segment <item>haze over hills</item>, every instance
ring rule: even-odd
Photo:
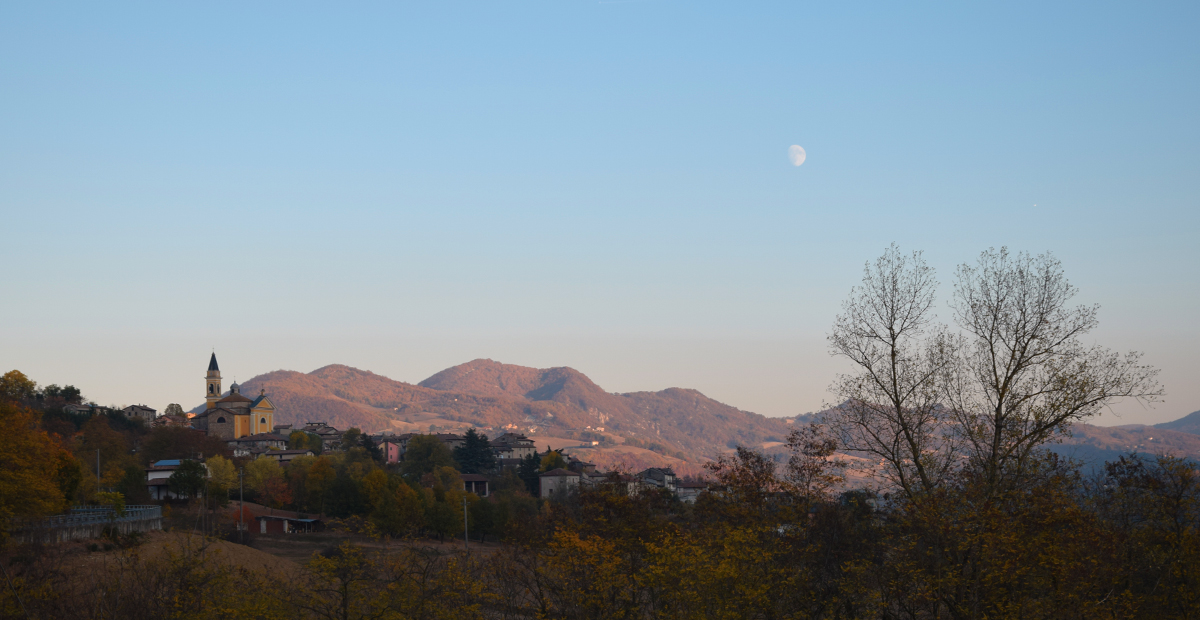
[[[759,445],[784,439],[790,427],[785,419],[769,418],[717,402],[692,389],[671,388],[657,392],[608,393],[583,374],[568,367],[536,369],[481,359],[447,369],[415,385],[341,365],[329,365],[311,372],[276,371],[255,377],[241,384],[242,394],[253,395],[264,389],[277,407],[276,423],[302,424],[308,421],[323,421],[339,428],[357,427],[370,432],[388,429],[425,431],[428,424],[441,425],[449,423],[494,428],[493,436],[505,427],[525,433],[574,436],[583,432],[600,433],[604,438],[652,449],[661,454],[692,459],[711,458],[737,445]]]

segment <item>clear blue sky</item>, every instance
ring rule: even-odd
[[[991,246],[1057,254],[1084,302],[1102,304],[1097,343],[1139,351],[1162,370],[1169,398],[1154,410],[1124,405],[1101,423],[1159,422],[1200,409],[1200,203],[1200,5],[1193,3],[719,3],[646,0],[641,2],[233,3],[5,3],[0,6],[0,369],[20,368],[42,383],[73,383],[101,403],[199,404],[208,354],[215,347],[227,378],[343,362],[412,383],[448,366],[482,356],[530,366],[575,366],[612,392],[690,386],[735,406],[774,416],[817,410],[839,365],[827,357],[824,335],[862,266],[891,242],[925,251],[947,288],[953,267]],[[799,168],[786,159],[792,143],[809,153]]]

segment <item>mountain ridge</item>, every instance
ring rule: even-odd
[[[613,393],[604,390],[583,373],[566,366],[541,369],[477,359],[442,370],[415,385],[342,364],[329,364],[307,373],[279,369],[242,382],[240,391],[251,396],[264,389],[277,407],[276,422],[300,425],[312,421],[326,422],[340,429],[356,427],[368,432],[386,430],[426,432],[431,428],[491,427],[493,436],[505,430],[534,434],[575,438],[589,445],[592,440],[645,448],[664,456],[696,462],[712,459],[739,445],[759,448],[782,441],[795,425],[819,420],[821,413],[804,414],[788,418],[769,418],[716,401],[693,389],[673,387],[657,391]],[[1065,437],[1055,450],[1099,459],[1130,451],[1166,453],[1200,459],[1200,411],[1163,424],[1110,427],[1076,424],[1070,437]]]
[[[327,365],[308,373],[285,370],[272,371],[243,382],[240,391],[250,395],[264,389],[277,408],[276,423],[300,425],[310,421],[323,421],[339,428],[357,427],[369,432],[398,428],[407,430],[431,420],[436,425],[450,423],[549,434],[564,432],[573,437],[587,432],[603,440],[642,446],[667,456],[712,459],[736,445],[754,445],[783,440],[790,427],[786,421],[741,410],[712,399],[693,389],[669,388],[656,392],[608,393],[581,372],[568,367],[540,369],[478,359],[440,371],[415,385],[341,364]]]

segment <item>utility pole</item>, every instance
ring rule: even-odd
[[[464,524],[464,548],[467,548],[469,543],[469,538],[468,531],[469,533],[468,521],[467,504],[465,495],[464,493],[463,500]]]
[[[100,492],[101,488],[101,480],[100,457],[100,451],[98,448],[96,451],[96,465],[97,487],[97,492]]]
[[[244,518],[244,486],[243,482],[244,472],[244,468],[239,468],[239,542],[244,544],[244,533],[245,529]]]

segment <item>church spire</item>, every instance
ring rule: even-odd
[[[222,394],[221,377],[215,356],[215,351],[211,356],[206,377],[206,403],[207,409],[213,409],[216,402],[220,399]]]

